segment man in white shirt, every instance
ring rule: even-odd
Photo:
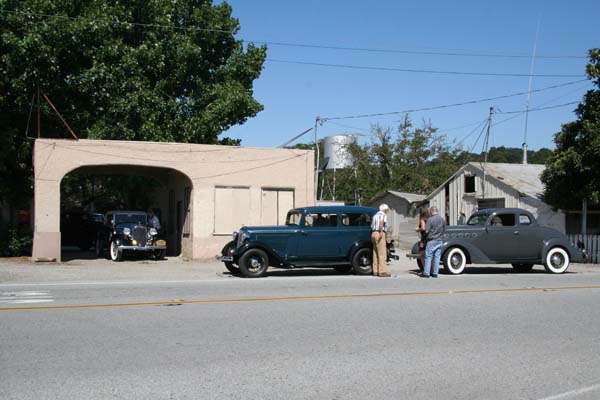
[[[149,207],[147,211],[148,215],[148,221],[149,225],[159,231],[161,227],[159,219],[154,213],[154,211],[150,208]]]
[[[373,217],[371,225],[372,233],[371,238],[373,246],[373,275],[381,277],[388,277],[392,276],[386,271],[386,264],[387,254],[385,233],[387,226],[387,214],[389,211],[389,207],[386,203],[379,206],[379,211]]]

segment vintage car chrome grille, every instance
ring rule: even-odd
[[[147,230],[145,227],[141,226],[137,226],[133,228],[132,236],[134,240],[136,240],[139,245],[143,245],[146,243],[147,237]]]

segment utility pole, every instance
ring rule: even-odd
[[[489,143],[490,129],[491,127],[493,111],[494,111],[494,107],[490,107],[490,109],[488,119],[486,135],[484,143],[485,150],[484,159],[483,169],[482,192],[482,198],[485,199],[485,192],[486,170],[487,162]]]
[[[522,163],[527,165],[527,141],[528,119],[528,115],[530,103],[531,91],[532,81],[534,69],[536,53],[538,39],[540,27],[541,19],[541,13],[538,20],[535,38],[531,59],[529,79],[527,99],[526,107],[525,120],[524,134],[523,141],[523,154]]]
[[[314,196],[314,205],[317,205],[318,195],[318,181],[319,167],[320,153],[318,143],[317,129],[318,125],[321,120],[320,116],[316,116],[315,121],[314,132],[315,154],[316,160],[315,158],[315,163]]]

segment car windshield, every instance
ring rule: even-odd
[[[125,213],[121,214],[115,214],[114,217],[114,223],[116,224],[127,223],[146,224],[147,222],[147,218],[146,214],[140,213],[135,213],[127,214],[129,213]]]
[[[469,219],[467,223],[467,225],[476,226],[481,226],[485,225],[487,220],[489,216],[488,214],[482,213],[483,214],[478,214],[472,215]]]
[[[301,214],[300,212],[296,211],[291,211],[287,213],[286,224],[288,226],[298,226],[300,222]]]

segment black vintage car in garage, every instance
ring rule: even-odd
[[[98,231],[103,227],[105,217],[101,214],[88,212],[76,209],[72,209],[61,212],[60,219],[61,229],[61,246],[77,246],[83,251],[89,250],[94,246],[97,236]]]
[[[140,211],[111,211],[106,214],[104,228],[98,232],[98,237],[96,241],[96,255],[99,257],[104,254],[104,249],[108,247],[110,258],[114,261],[121,261],[125,253],[143,252],[158,260],[163,259],[166,254],[167,245],[166,240],[160,237],[159,232],[148,224],[147,213]]]
[[[468,264],[497,264],[502,263],[511,264],[517,272],[526,272],[531,270],[535,264],[542,264],[549,273],[564,273],[569,266],[570,262],[583,262],[585,255],[584,250],[575,247],[564,234],[554,229],[540,226],[532,214],[525,210],[517,208],[497,208],[481,210],[471,215],[466,225],[454,226],[448,226],[443,238],[442,261],[445,271],[450,274],[461,274]],[[422,269],[421,261],[419,257],[419,242],[413,245],[408,257],[417,259],[418,266]]]

